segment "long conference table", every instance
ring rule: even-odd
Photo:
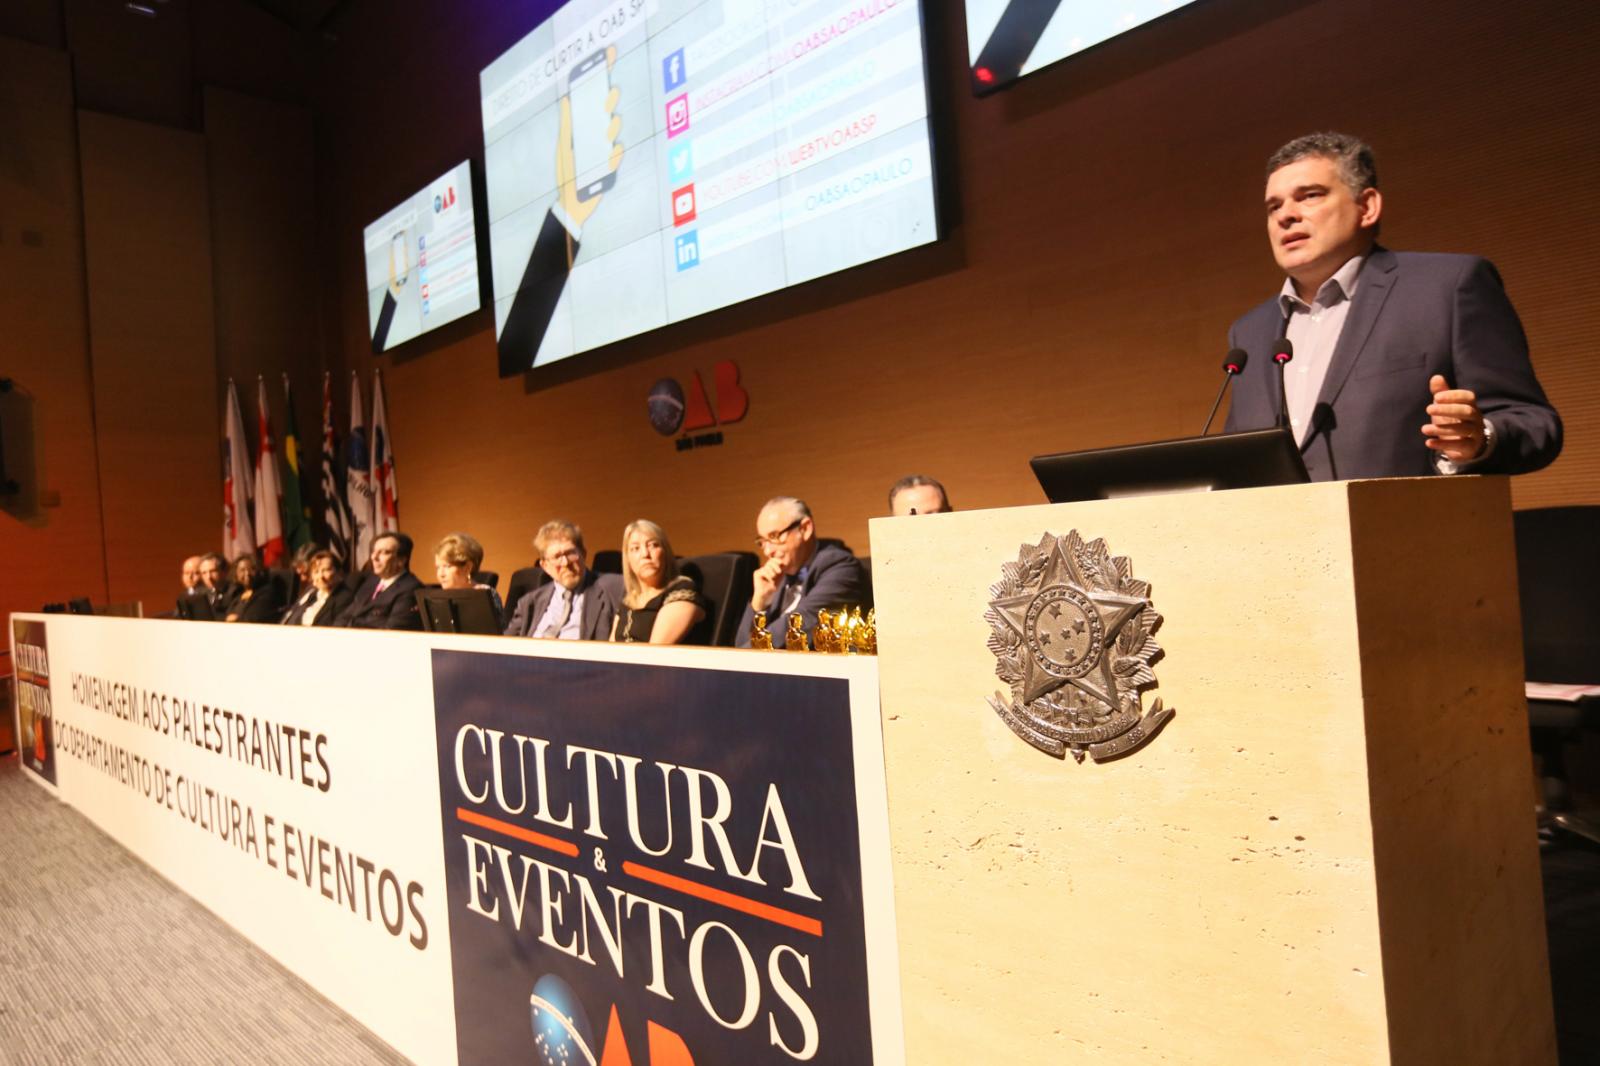
[[[874,520],[878,657],[13,614],[19,740],[29,775],[413,1061],[428,1064],[528,1061],[590,1064],[1094,1062],[1555,1063],[1555,1047],[1528,766],[1508,488],[1500,478],[1335,483]],[[1423,524],[1465,532],[1449,538],[1418,538]]]

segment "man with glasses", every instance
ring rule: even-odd
[[[742,617],[736,645],[749,648],[754,615],[764,611],[775,647],[784,647],[789,615],[802,614],[802,626],[808,634],[817,624],[819,611],[848,606],[867,606],[869,596],[865,571],[858,559],[842,543],[818,541],[811,512],[802,499],[781,495],[764,503],[757,520],[757,547],[767,561],[754,572],[752,598]]]
[[[540,564],[551,580],[519,599],[505,633],[509,636],[578,640],[608,640],[622,592],[620,575],[597,575],[586,567],[586,552],[580,528],[569,522],[557,520],[546,523],[538,532],[533,543],[540,556]]]

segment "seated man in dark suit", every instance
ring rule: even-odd
[[[207,621],[220,621],[225,617],[230,590],[227,575],[228,567],[225,559],[217,553],[208,553],[199,557],[198,568],[199,582],[193,595],[183,597],[178,600],[178,616],[190,620]]]
[[[418,630],[422,628],[415,595],[422,582],[408,570],[414,543],[405,533],[388,532],[377,535],[372,544],[371,555],[372,573],[361,583],[348,607],[339,616],[334,625],[357,628]]]
[[[842,544],[819,541],[810,509],[801,499],[783,495],[766,501],[757,517],[757,544],[767,561],[754,572],[752,597],[743,614],[736,640],[738,647],[749,647],[755,613],[764,612],[776,648],[785,646],[788,617],[796,613],[802,615],[802,626],[808,634],[816,627],[819,611],[848,606],[865,606],[868,597],[866,573],[858,559]]]
[[[623,592],[621,575],[598,575],[587,568],[582,531],[570,522],[557,520],[545,523],[533,540],[543,567],[552,580],[518,599],[505,635],[559,639],[608,640]]]
[[[182,591],[176,602],[175,617],[193,620],[195,617],[195,607],[204,595],[205,589],[200,578],[199,569],[201,557],[197,555],[186,558],[182,563],[181,572]]]
[[[1280,415],[1278,368],[1272,359],[1280,336],[1293,344],[1293,358],[1283,369],[1288,421],[1313,480],[1470,473],[1525,473],[1550,464],[1562,448],[1562,426],[1532,370],[1522,326],[1491,263],[1476,256],[1392,252],[1376,244],[1383,203],[1370,147],[1352,136],[1319,132],[1282,146],[1269,160],[1265,202],[1268,235],[1277,264],[1287,276],[1281,292],[1234,322],[1229,342],[1252,356],[1235,386],[1226,427],[1231,430],[1271,427]]]

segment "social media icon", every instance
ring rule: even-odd
[[[418,245],[419,249],[426,249],[426,236],[423,235],[419,235],[418,240]]]
[[[423,299],[421,307],[422,314],[426,315],[430,313],[430,301]]]
[[[669,138],[675,137],[687,130],[690,125],[690,115],[687,94],[681,94],[666,103],[667,134]]]
[[[669,177],[674,183],[686,181],[692,175],[692,152],[690,143],[686,142],[669,150]]]
[[[697,230],[692,230],[675,237],[676,268],[680,272],[691,268],[699,264],[700,258]]]
[[[664,91],[671,92],[683,84],[687,76],[684,53],[684,49],[680,48],[665,58],[662,63]]]
[[[696,201],[693,183],[673,191],[672,196],[672,206],[674,226],[682,225],[696,218]]]

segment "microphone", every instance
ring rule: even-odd
[[[1293,359],[1294,347],[1291,341],[1285,336],[1278,339],[1273,349],[1273,359],[1278,367],[1279,415],[1277,424],[1282,428],[1290,429],[1290,421],[1287,405],[1285,381],[1286,366]]]
[[[1223,362],[1225,377],[1203,428],[1201,436],[1206,435],[1232,379],[1243,371],[1248,361],[1248,353],[1242,349],[1234,348],[1228,353]]]

